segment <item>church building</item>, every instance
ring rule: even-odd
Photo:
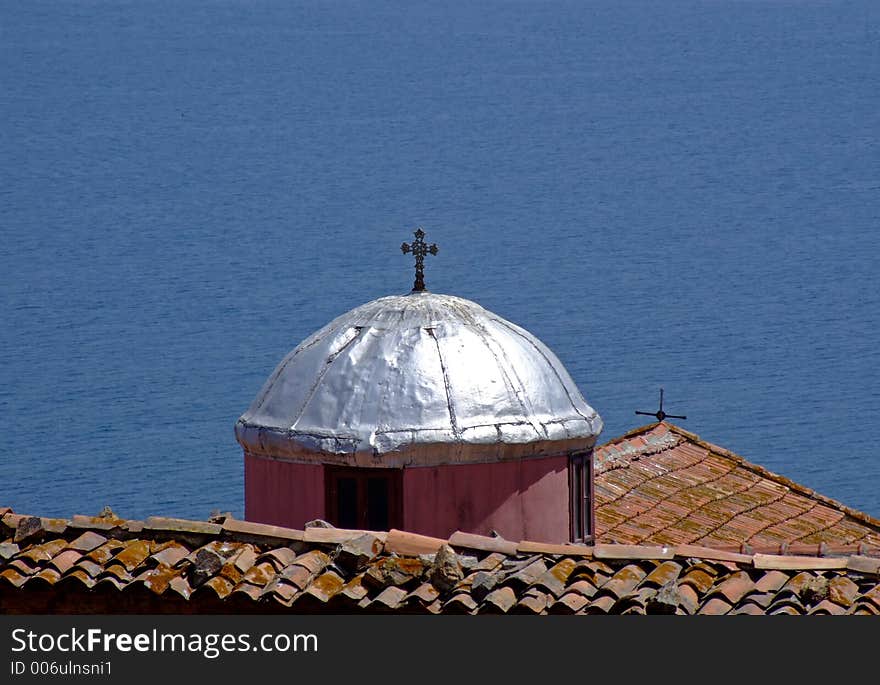
[[[423,257],[438,250],[426,244],[420,228],[413,243],[401,247],[416,256],[416,279],[411,293],[379,298],[339,316],[302,342],[282,360],[234,428],[245,458],[245,515],[248,520],[300,528],[313,519],[323,519],[340,528],[373,530],[401,529],[445,538],[456,530],[515,539],[588,541],[594,529],[592,451],[603,424],[599,415],[586,401],[557,357],[536,336],[470,300],[428,292],[424,286]]]
[[[666,421],[662,402],[653,422],[596,446],[602,424],[556,356],[532,334],[471,301],[425,290],[424,256],[438,252],[419,229],[415,242],[401,247],[416,257],[416,280],[411,294],[379,298],[341,315],[302,342],[282,360],[234,428],[245,462],[245,520],[217,512],[207,522],[154,516],[135,521],[118,516],[108,507],[97,516],[78,515],[61,519],[18,513],[0,505],[0,613],[479,614],[880,615],[880,520],[820,494]]]

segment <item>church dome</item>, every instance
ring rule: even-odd
[[[603,426],[600,416],[588,405],[558,358],[536,336],[467,299],[426,292],[413,293],[380,298],[344,313],[306,339],[281,361],[235,426],[237,439],[247,453],[298,461],[388,467],[502,461],[590,449]]]

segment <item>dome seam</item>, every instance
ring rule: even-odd
[[[357,333],[338,350],[330,355],[325,362],[316,379],[312,385],[302,405],[296,413],[292,420],[290,430],[296,430],[294,428],[302,417],[320,385],[326,376],[330,368],[339,356],[356,341],[361,338],[364,328],[359,326],[354,326]]]
[[[574,411],[591,425],[592,425],[591,419],[583,414],[579,409],[573,399],[566,384],[561,377],[558,371],[549,359],[535,342],[515,329],[504,320],[498,319],[497,322],[530,344],[547,364],[555,375],[566,395]]]
[[[440,348],[439,342],[435,336],[434,329],[426,326],[425,330],[434,341],[436,348],[443,376],[445,393],[446,393],[448,412],[449,410],[451,427],[456,440],[461,441],[461,434],[458,425],[455,411],[452,400],[448,374]]]

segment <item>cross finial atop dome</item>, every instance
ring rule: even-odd
[[[413,253],[415,257],[415,266],[416,272],[414,284],[412,292],[422,292],[426,290],[424,280],[424,256],[429,253],[436,255],[439,249],[436,244],[427,245],[424,241],[425,233],[420,226],[414,233],[416,239],[410,244],[405,242],[401,245],[401,249],[404,254]]]

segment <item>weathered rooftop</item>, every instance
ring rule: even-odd
[[[393,530],[386,533],[311,527],[301,531],[219,517],[209,522],[152,517],[144,521],[123,520],[110,512],[98,517],[75,516],[69,520],[24,516],[0,508],[0,613],[259,613],[270,612],[381,613],[674,614],[880,614],[880,548],[863,545],[798,547],[799,554],[778,555],[769,549],[741,553],[684,544],[668,547],[611,544],[590,546],[515,542],[457,532],[446,541]]]
[[[880,546],[880,520],[828,498],[669,423],[657,423],[636,430],[595,449],[595,486],[597,539],[601,542],[672,545],[696,544],[719,548],[773,548],[784,553],[801,547],[814,548],[818,545],[854,545]]]

